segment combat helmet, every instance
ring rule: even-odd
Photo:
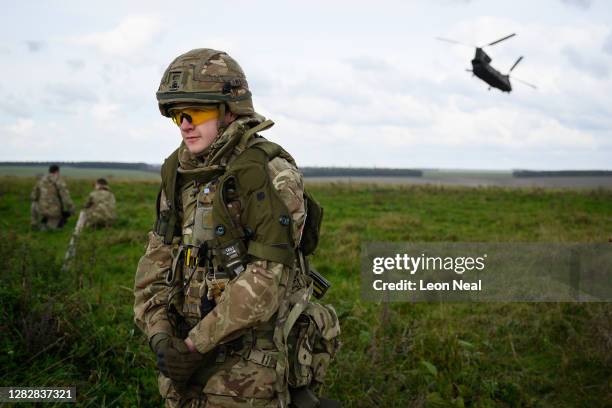
[[[250,115],[255,113],[252,102],[251,95],[245,75],[239,64],[225,52],[212,49],[201,48],[192,50],[176,58],[165,71],[158,90],[156,94],[161,114],[170,118],[170,111],[173,106],[195,106],[205,104],[219,104],[224,113],[226,104],[230,111],[237,115]]]

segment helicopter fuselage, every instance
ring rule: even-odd
[[[512,88],[509,77],[509,75],[502,74],[490,65],[492,59],[484,52],[482,48],[476,48],[475,55],[471,62],[472,64],[472,73],[492,87],[499,89],[504,92],[511,92]]]

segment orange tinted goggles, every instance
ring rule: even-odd
[[[180,126],[184,118],[190,123],[194,125],[198,125],[203,123],[209,120],[219,118],[219,110],[216,108],[199,109],[187,108],[188,109],[174,110],[171,113],[171,117],[174,123],[178,126]]]

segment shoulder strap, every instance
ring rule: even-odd
[[[250,139],[253,141],[249,144],[248,148],[253,147],[263,151],[266,155],[269,161],[280,155],[282,150],[281,146],[264,138],[258,138]]]
[[[256,139],[256,133],[259,132],[264,131],[272,127],[274,124],[273,120],[268,119],[249,129],[242,135],[239,141],[234,148],[235,152],[239,155],[247,149],[249,148],[253,140]]]
[[[179,163],[178,156],[179,149],[177,148],[172,154],[165,159],[164,163],[161,168],[162,186],[166,195],[166,198],[173,202],[174,196],[174,190],[176,183],[178,164]]]
[[[177,209],[175,192],[178,164],[179,163],[178,156],[179,149],[177,148],[170,156],[166,158],[161,169],[161,176],[162,180],[160,189],[160,193],[157,200],[157,213],[156,232],[164,236],[164,242],[167,244],[171,243],[174,235],[175,226],[177,221]],[[160,214],[160,207],[161,191],[163,191],[170,208],[169,214]]]

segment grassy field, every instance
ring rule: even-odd
[[[351,407],[607,407],[612,405],[612,306],[608,304],[394,304],[386,306],[359,300],[359,252],[362,241],[607,242],[612,236],[612,190],[561,190],[324,184],[308,186],[326,210],[321,246],[312,262],[333,284],[325,300],[335,306],[341,318],[343,347],[331,369],[324,392]],[[158,185],[153,181],[112,182],[118,200],[119,222],[110,230],[84,233],[72,272],[61,273],[61,261],[75,220],[64,231],[52,233],[29,232],[29,194],[35,179],[24,178],[0,178],[0,328],[3,334],[0,340],[0,386],[77,386],[79,406],[162,406],[156,387],[153,356],[132,321],[132,278],[154,218],[153,208]],[[91,189],[91,180],[67,180],[77,206]]]

